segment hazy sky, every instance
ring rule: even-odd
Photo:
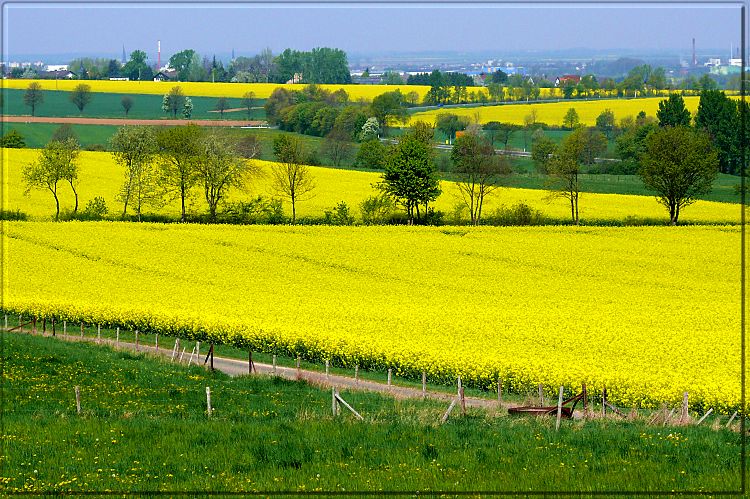
[[[159,4],[25,4],[4,4],[4,52],[12,57],[19,54],[104,54],[119,58],[123,43],[127,52],[142,48],[155,61],[157,40],[161,40],[163,62],[171,53],[190,47],[201,53],[229,53],[234,48],[237,54],[251,54],[268,45],[276,52],[288,47],[306,50],[316,46],[338,47],[350,52],[376,52],[441,50],[464,51],[492,50],[500,53],[521,50],[555,50],[572,48],[658,50],[668,49],[685,54],[690,52],[691,37],[696,37],[698,48],[728,48],[740,42],[740,8],[738,3],[637,5],[617,4],[581,4],[509,5],[412,4],[326,5],[313,6],[256,4],[252,5]]]

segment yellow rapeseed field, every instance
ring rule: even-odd
[[[70,91],[79,84],[84,83],[91,86],[91,91],[101,93],[144,94],[164,95],[176,86],[180,86],[186,95],[191,96],[241,98],[246,92],[254,92],[256,98],[264,99],[270,96],[275,88],[282,87],[292,90],[301,90],[306,85],[300,84],[253,83],[172,82],[130,81],[88,80],[30,80],[9,79],[1,81],[4,88],[15,89],[26,89],[32,81],[39,83],[43,90],[51,90]],[[365,99],[370,100],[383,93],[399,89],[405,94],[414,91],[418,93],[421,100],[430,87],[426,86],[404,85],[343,85],[320,85],[320,87],[333,91],[343,89],[348,93],[351,100]]]
[[[472,118],[478,113],[480,118],[480,123],[495,121],[511,123],[523,125],[525,117],[529,115],[533,110],[537,112],[536,121],[550,125],[560,126],[566,113],[571,107],[577,110],[581,124],[591,126],[595,125],[596,119],[603,110],[608,109],[612,110],[617,121],[627,116],[636,116],[640,111],[644,111],[648,116],[654,117],[658,109],[658,104],[664,97],[625,99],[607,99],[584,101],[567,101],[532,104],[512,104],[465,108],[453,108],[415,113],[412,117],[412,122],[416,120],[422,120],[434,123],[437,113],[448,112]],[[697,111],[699,97],[688,96],[684,98],[686,106],[693,114]]]
[[[339,202],[344,200],[354,211],[354,215],[359,217],[358,206],[366,197],[379,193],[372,185],[380,181],[380,174],[376,173],[316,167],[311,167],[316,187],[312,193],[314,197],[299,202],[297,209],[300,216],[320,216]],[[38,151],[30,149],[3,149],[3,210],[21,210],[37,219],[48,219],[54,215],[55,207],[54,199],[48,191],[34,190],[25,195],[21,177],[22,168],[37,157]],[[124,169],[116,164],[108,152],[82,152],[80,158],[80,185],[78,189],[82,209],[90,199],[99,196],[104,198],[112,214],[122,211],[122,205],[115,199],[124,180]],[[669,219],[665,210],[653,197],[627,195],[582,193],[580,201],[581,221],[608,220],[621,220],[628,217]],[[527,203],[549,217],[567,221],[570,212],[569,204],[562,198],[548,199],[548,191],[530,189],[502,188],[487,198],[484,213],[488,214],[501,205],[509,206],[521,202]],[[700,201],[685,209],[681,216],[684,222],[738,223],[740,215],[739,205],[706,201]],[[270,175],[253,180],[247,192],[232,191],[230,200],[243,200],[255,195],[272,196]],[[442,181],[443,193],[435,204],[435,208],[450,214],[460,199],[455,182]],[[73,195],[67,184],[61,184],[59,188],[62,209],[73,209]],[[199,189],[195,189],[190,204],[190,211],[203,213],[206,209]],[[154,211],[175,216],[179,213],[179,204],[175,202]],[[274,163],[259,161],[262,170],[268,172]],[[289,205],[285,202],[285,213],[291,213]]]
[[[657,407],[665,402],[677,405],[688,390],[691,403],[726,413],[740,406],[740,228],[732,227],[587,228],[583,227],[500,228],[223,226],[169,225],[105,222],[88,223],[7,222],[3,224],[3,305],[6,312],[120,326],[196,340],[228,343],[243,348],[303,356],[314,360],[331,359],[351,367],[393,367],[396,373],[417,377],[426,369],[430,380],[452,382],[460,375],[466,382],[491,387],[501,378],[521,393],[541,383],[552,393],[561,385],[576,392],[584,381],[595,394],[607,387],[612,402],[626,406]]]

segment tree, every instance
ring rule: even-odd
[[[456,132],[465,130],[469,123],[467,118],[465,117],[450,113],[439,113],[436,117],[436,128],[445,134],[448,138],[449,143],[452,144],[456,136]]]
[[[135,50],[130,55],[130,59],[123,67],[121,73],[123,76],[127,77],[131,80],[152,80],[153,76],[153,71],[150,66],[146,62],[148,58],[146,52],[139,50]]]
[[[661,127],[670,126],[690,126],[691,122],[691,115],[689,111],[686,107],[682,96],[673,92],[668,99],[660,100],[658,110],[656,116]]]
[[[351,156],[352,148],[349,135],[345,131],[334,128],[325,136],[321,149],[321,153],[329,158],[334,166],[338,167]]]
[[[223,119],[223,114],[228,108],[229,110],[229,102],[227,98],[225,97],[222,97],[218,98],[215,106],[215,110],[219,112],[220,114],[221,119]]]
[[[7,148],[25,148],[26,146],[25,141],[22,135],[15,129],[12,129],[4,135],[0,140],[0,147]]]
[[[111,153],[116,163],[125,168],[125,181],[117,198],[124,203],[123,218],[127,215],[128,207],[132,199],[135,205],[135,209],[139,222],[141,219],[142,209],[145,204],[158,205],[157,177],[154,167],[154,161],[157,150],[155,134],[152,127],[144,126],[123,126],[110,138],[110,147]]]
[[[705,91],[710,91],[718,89],[718,83],[710,75],[706,73],[699,79],[697,84],[700,90]]]
[[[403,95],[399,90],[391,92],[387,92],[374,98],[370,107],[371,111],[371,115],[377,118],[383,129],[384,135],[386,134],[387,128],[389,121],[396,121],[404,124],[408,122],[409,116],[404,103]]]
[[[65,123],[56,128],[52,135],[51,140],[63,142],[69,140],[73,140],[77,145],[79,142],[78,137],[73,129],[72,125],[68,123]]]
[[[281,196],[289,198],[292,205],[292,224],[296,223],[296,203],[301,200],[306,199],[315,186],[311,171],[303,162],[306,155],[302,142],[296,137],[289,135],[279,135],[274,139],[273,148],[274,154],[278,162],[272,169],[272,189]]]
[[[80,113],[82,113],[86,105],[90,103],[92,99],[91,87],[87,84],[79,84],[72,90],[69,96],[70,101],[78,108]]]
[[[180,86],[174,86],[168,93],[164,95],[162,105],[162,110],[167,113],[171,114],[173,118],[176,118],[178,112],[184,112],[186,107],[187,99]]]
[[[196,158],[195,165],[196,176],[198,183],[202,184],[211,219],[216,220],[217,209],[219,204],[224,198],[230,188],[244,189],[252,178],[259,172],[252,161],[242,157],[238,154],[235,146],[226,135],[214,132],[204,136],[201,142],[201,154]]]
[[[577,159],[580,163],[588,165],[593,165],[598,157],[606,152],[608,143],[605,135],[594,128],[584,127],[579,127],[566,137],[570,148],[574,148],[579,151],[579,155]]]
[[[571,211],[571,218],[574,224],[579,225],[579,211],[578,207],[581,187],[579,178],[581,171],[580,158],[583,154],[583,142],[574,134],[570,134],[561,142],[552,158],[548,164],[550,179],[546,188],[551,191],[549,197],[562,197],[570,201]]]
[[[384,168],[386,148],[377,138],[363,142],[360,146],[355,159],[355,166],[360,168],[377,169],[379,170]]]
[[[578,125],[580,121],[579,116],[575,108],[569,108],[564,117],[562,122],[563,126],[569,129],[572,129]]]
[[[188,79],[194,55],[196,55],[194,50],[190,49],[186,49],[172,55],[169,60],[169,67],[177,71],[178,79],[180,81],[188,81]]]
[[[369,117],[362,126],[359,135],[359,140],[362,142],[368,142],[372,140],[379,140],[379,132],[380,128],[378,119],[374,117]]]
[[[535,163],[539,172],[542,173],[548,173],[548,166],[551,158],[555,153],[557,149],[557,144],[550,138],[544,134],[542,129],[536,131],[532,137],[531,158]]]
[[[433,150],[431,144],[424,137],[420,137],[419,132],[428,129],[425,127],[416,127],[411,132],[404,134],[386,157],[385,168],[381,181],[377,186],[381,191],[401,203],[406,210],[410,226],[420,219],[420,205],[424,205],[426,214],[428,204],[436,199],[441,192],[439,181],[433,159]]]
[[[639,173],[646,187],[656,192],[658,201],[668,209],[671,225],[677,225],[681,209],[695,201],[697,196],[709,193],[718,174],[719,164],[718,155],[707,134],[682,126],[661,128],[650,135],[646,142],[646,149],[641,159],[641,167]]]
[[[197,125],[190,124],[183,126],[171,127],[160,129],[156,135],[156,143],[158,154],[158,163],[159,169],[158,184],[167,196],[179,197],[181,204],[181,221],[186,222],[186,201],[191,190],[197,181],[196,164],[198,156],[202,153],[201,144],[203,134],[201,129]]]
[[[609,109],[604,109],[599,115],[596,120],[596,128],[605,134],[608,139],[615,128],[615,116],[613,111]]]
[[[24,94],[24,104],[31,107],[31,116],[34,116],[36,108],[44,102],[44,95],[42,89],[41,84],[37,82],[31,82],[28,86]]]
[[[505,156],[496,155],[491,142],[482,136],[475,130],[457,138],[451,152],[451,158],[456,166],[455,172],[459,175],[460,181],[456,184],[462,197],[464,203],[469,210],[472,226],[480,223],[485,197],[500,187],[502,178],[510,174],[511,170]]]
[[[696,128],[706,131],[709,135],[718,150],[720,169],[723,173],[735,174],[740,172],[741,159],[739,154],[740,136],[741,129],[739,115],[735,101],[726,96],[724,92],[716,90],[702,90],[698,108],[695,119]]]
[[[71,141],[51,141],[40,151],[38,159],[24,168],[22,175],[26,187],[25,194],[29,193],[31,189],[47,189],[52,193],[56,204],[56,210],[55,221],[59,220],[60,206],[57,187],[60,181],[68,181],[73,189],[78,176],[77,158],[79,151],[77,144]],[[74,189],[76,196],[76,212],[79,199]]]
[[[251,117],[252,111],[255,100],[255,96],[254,92],[250,91],[244,94],[241,100],[241,104],[246,110],[248,119],[252,118]]]
[[[127,117],[129,112],[133,106],[134,105],[134,101],[132,97],[128,96],[123,96],[121,99],[121,106],[122,106],[125,113],[126,118]]]

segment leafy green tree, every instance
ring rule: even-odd
[[[602,155],[606,152],[608,143],[605,135],[594,128],[586,127],[579,127],[566,137],[570,149],[574,148],[573,143],[576,143],[575,148],[581,152],[578,158],[579,162],[586,165],[593,165],[598,157]]]
[[[0,140],[0,147],[7,148],[25,148],[26,146],[25,141],[22,135],[16,130],[12,129],[3,136]]]
[[[704,74],[698,81],[698,88],[703,91],[710,91],[718,89],[718,83],[708,74]]]
[[[656,192],[658,201],[668,209],[671,225],[677,225],[681,209],[694,202],[698,196],[709,193],[718,174],[719,162],[717,152],[706,134],[683,126],[661,128],[649,136],[646,143],[646,149],[641,160],[642,165],[639,173],[646,187]]]
[[[362,142],[369,142],[373,140],[379,140],[379,135],[380,127],[378,119],[374,117],[369,117],[362,126],[359,135],[359,140]]]
[[[177,71],[178,81],[188,81],[189,74],[191,65],[195,51],[191,49],[186,49],[172,55],[169,60],[169,67]]]
[[[735,174],[740,172],[741,164],[739,152],[740,128],[740,121],[736,103],[723,92],[718,90],[702,90],[698,108],[695,119],[696,128],[707,131],[718,151],[720,171],[724,173]]]
[[[438,70],[434,70],[429,76],[429,84],[431,88],[426,94],[423,101],[426,105],[434,105],[447,103],[451,96],[450,87],[447,83],[442,73]]]
[[[384,168],[385,162],[385,156],[387,151],[386,147],[376,138],[361,143],[355,159],[355,166],[362,168],[375,169],[380,170]]]
[[[368,116],[360,106],[345,106],[335,119],[334,128],[344,131],[349,134],[351,140],[356,140],[362,130],[363,125],[367,122]]]
[[[660,100],[658,110],[656,115],[660,126],[690,126],[691,122],[691,115],[689,111],[686,107],[682,96],[673,92],[668,99]]]
[[[396,200],[405,207],[410,226],[416,220],[420,220],[420,206],[424,205],[426,214],[429,202],[435,201],[441,192],[439,180],[433,159],[433,150],[431,144],[418,134],[426,128],[418,127],[402,136],[386,157],[385,168],[381,181],[377,186],[382,192]]]
[[[635,174],[639,169],[641,156],[645,151],[647,137],[659,127],[654,123],[637,124],[633,120],[629,125],[622,127],[624,132],[615,139],[615,149],[616,155],[622,162],[624,172]]]
[[[605,134],[608,139],[615,128],[615,116],[613,111],[609,109],[604,109],[599,115],[596,120],[596,128]]]
[[[218,111],[220,114],[220,118],[223,119],[223,115],[226,110],[230,108],[228,98],[224,97],[221,97],[217,99],[215,107],[215,111]]]
[[[371,115],[378,119],[378,121],[382,127],[384,135],[386,135],[389,122],[394,121],[405,124],[410,119],[407,110],[404,104],[404,97],[400,90],[384,93],[374,98],[370,106]]]
[[[166,196],[173,198],[178,197],[181,203],[181,221],[186,222],[186,201],[197,181],[196,162],[203,151],[202,146],[203,133],[200,127],[194,124],[162,128],[156,133],[157,161],[159,169],[157,181]]]
[[[473,130],[457,138],[451,152],[451,157],[455,166],[455,173],[461,178],[456,184],[464,203],[469,210],[472,225],[479,225],[485,198],[501,186],[502,179],[512,172],[505,156],[496,155],[493,147],[489,140],[479,135],[478,130]]]
[[[201,151],[195,160],[195,175],[198,183],[202,185],[204,192],[204,196],[208,206],[210,219],[216,220],[218,205],[226,196],[230,189],[245,189],[253,177],[259,173],[257,168],[251,160],[241,157],[238,153],[235,145],[228,136],[217,132],[213,132],[203,136],[200,146]]]
[[[278,124],[282,111],[296,103],[296,97],[298,93],[286,89],[282,87],[275,88],[265,103],[264,108],[267,119],[271,124]]]
[[[550,197],[562,197],[570,201],[571,211],[571,218],[574,224],[579,225],[579,202],[581,187],[580,181],[581,167],[580,159],[584,154],[583,150],[584,144],[575,134],[569,134],[560,144],[548,164],[549,180],[546,187],[550,192]]]
[[[381,194],[376,196],[370,196],[360,203],[360,211],[363,224],[367,225],[384,224],[392,217],[396,207],[393,199],[385,194]]]
[[[184,112],[186,105],[187,99],[180,86],[174,86],[168,93],[164,95],[162,103],[162,110],[167,113],[171,114],[173,118],[176,118],[178,112]]]
[[[25,194],[29,193],[31,189],[46,189],[50,191],[55,199],[56,207],[55,221],[59,220],[60,206],[58,194],[58,184],[62,181],[68,181],[74,191],[76,198],[76,212],[78,204],[78,197],[74,187],[75,182],[78,178],[78,171],[77,160],[79,152],[78,145],[71,141],[50,141],[40,152],[37,160],[26,166],[22,172],[22,177],[26,187]]]
[[[289,135],[279,135],[274,139],[273,151],[278,163],[272,167],[272,188],[278,195],[288,198],[292,205],[292,224],[296,223],[296,203],[307,198],[316,186],[310,169],[304,163],[307,154],[299,138]]]
[[[110,138],[110,151],[116,163],[125,168],[125,181],[118,195],[118,199],[123,202],[123,218],[127,215],[128,206],[132,200],[138,218],[140,222],[143,207],[147,204],[155,206],[159,206],[159,194],[157,190],[157,177],[154,165],[155,155],[157,151],[155,133],[152,127],[146,126],[123,126]]]
[[[130,54],[130,59],[123,67],[121,73],[123,76],[127,77],[131,80],[142,80],[147,81],[153,79],[153,71],[147,63],[147,55],[144,51],[136,50]]]
[[[539,172],[542,173],[548,173],[548,165],[551,158],[557,150],[557,144],[550,138],[544,134],[543,130],[539,129],[532,138],[531,158],[535,163]]]
[[[255,92],[249,91],[244,94],[241,100],[241,104],[246,110],[248,119],[252,118],[251,117],[252,109],[255,102]]]
[[[325,135],[321,149],[321,153],[331,161],[334,166],[339,167],[352,156],[352,146],[349,134],[342,130],[334,128]]]
[[[461,131],[466,129],[470,121],[465,117],[450,113],[439,113],[436,117],[436,128],[445,134],[448,138],[450,144],[452,144],[456,136],[456,132]]]
[[[36,108],[44,102],[44,95],[42,89],[41,84],[37,82],[32,82],[28,85],[24,95],[24,104],[31,107],[31,116],[34,116]]]
[[[573,129],[580,123],[580,119],[578,114],[575,108],[569,108],[564,117],[562,122],[563,126],[569,129]]]
[[[121,105],[125,113],[126,118],[127,117],[129,112],[132,108],[134,104],[134,100],[132,97],[125,95],[127,96],[122,96],[121,101]]]
[[[78,137],[74,130],[72,125],[68,123],[65,123],[56,128],[51,137],[51,140],[56,141],[63,142],[69,140],[79,143]]]

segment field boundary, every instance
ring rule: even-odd
[[[6,123],[40,123],[63,124],[92,125],[113,125],[117,126],[134,125],[148,125],[175,126],[189,124],[195,124],[200,126],[215,127],[238,127],[245,126],[260,127],[266,125],[266,121],[240,120],[200,120],[178,119],[138,119],[116,118],[96,118],[74,117],[57,117],[25,116],[14,115],[12,116],[4,115],[1,120]]]

